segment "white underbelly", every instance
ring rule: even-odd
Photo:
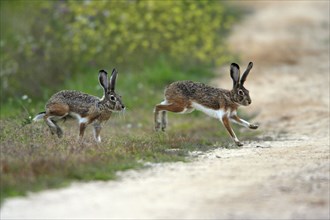
[[[195,109],[203,112],[211,117],[217,118],[218,119],[222,119],[224,115],[228,114],[228,112],[223,111],[225,110],[220,109],[216,110],[214,109],[208,108],[202,105],[195,102],[192,102],[192,107],[195,108]]]
[[[178,113],[180,114],[187,114],[192,112],[196,109],[192,108],[183,108],[185,109],[181,112]]]
[[[78,114],[73,112],[70,112],[69,115],[77,119],[79,123],[80,125],[80,123],[84,123],[88,122],[88,118],[86,117],[82,117]]]

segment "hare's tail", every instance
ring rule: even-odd
[[[33,119],[34,122],[42,120],[46,113],[47,112],[41,112],[37,114]]]

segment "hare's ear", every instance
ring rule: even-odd
[[[243,85],[249,73],[253,66],[253,63],[251,62],[249,62],[247,69],[245,71],[242,76],[241,81],[240,80],[241,85]]]
[[[99,82],[102,87],[103,87],[104,91],[105,95],[106,94],[108,90],[108,86],[107,73],[105,70],[100,70],[99,73]]]
[[[236,63],[232,63],[230,67],[230,74],[233,81],[233,87],[237,87],[239,85],[240,75],[240,71],[239,67]]]
[[[110,91],[114,91],[115,89],[116,80],[117,76],[118,73],[116,69],[114,68],[112,72],[111,76],[109,80],[109,87]]]

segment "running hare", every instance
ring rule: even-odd
[[[53,95],[47,102],[45,107],[46,111],[38,114],[33,120],[36,121],[43,119],[49,127],[52,134],[56,133],[58,137],[62,137],[63,133],[61,129],[57,124],[57,121],[71,117],[78,119],[80,129],[79,138],[81,142],[87,125],[92,123],[94,128],[94,136],[97,142],[101,142],[100,132],[101,130],[101,123],[107,121],[113,112],[119,112],[124,110],[125,108],[121,100],[121,96],[115,93],[115,88],[117,73],[116,69],[113,69],[111,77],[108,82],[107,72],[104,70],[99,70],[99,82],[104,91],[104,95],[101,99],[97,97],[77,91],[63,90]]]
[[[244,145],[239,141],[230,125],[229,121],[233,122],[251,129],[257,129],[258,125],[250,123],[242,119],[237,116],[237,108],[242,105],[247,106],[251,104],[251,99],[249,95],[249,91],[243,86],[246,79],[253,65],[250,61],[246,70],[240,79],[240,71],[239,67],[236,63],[232,63],[230,67],[230,74],[233,81],[233,86],[232,90],[227,90],[213,87],[200,83],[189,81],[180,81],[170,84],[165,90],[165,100],[159,104],[155,106],[154,114],[155,130],[158,131],[161,129],[165,131],[167,122],[166,113],[168,111],[178,113],[189,113],[196,109],[201,111],[210,116],[219,119],[223,124],[238,147]]]

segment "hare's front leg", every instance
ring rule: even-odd
[[[83,123],[79,123],[79,142],[82,143],[83,143],[83,138],[85,130],[87,126],[87,123],[81,122]]]
[[[230,125],[229,118],[227,116],[223,116],[221,120],[223,124],[227,130],[231,137],[233,139],[237,146],[243,146],[243,145],[238,139],[236,135]]]
[[[258,125],[256,124],[252,124],[244,120],[239,117],[238,117],[236,113],[234,113],[230,116],[230,120],[235,123],[248,128],[253,129],[257,129],[258,127]]]
[[[99,143],[101,143],[100,130],[101,132],[102,127],[100,123],[101,122],[95,122],[93,123],[94,131],[94,136],[95,140]]]

